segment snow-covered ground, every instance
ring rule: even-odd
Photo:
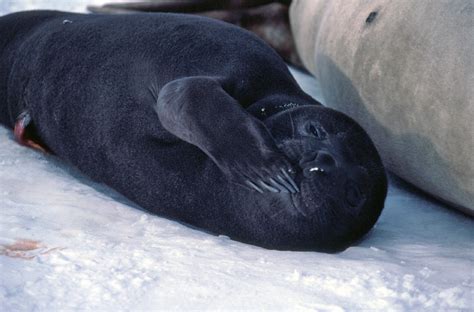
[[[474,310],[474,224],[473,220],[416,191],[395,177],[390,177],[390,188],[385,210],[375,228],[365,240],[341,253],[332,255],[314,252],[287,252],[267,250],[233,241],[225,237],[216,237],[167,219],[149,214],[106,187],[96,184],[53,157],[46,156],[16,144],[10,131],[0,126],[0,311],[111,310],[275,310],[344,311],[362,310],[411,311]],[[307,75],[293,71],[303,88],[318,99],[320,95],[316,80]],[[0,0],[0,14],[19,9],[18,1]],[[67,9],[88,1],[63,1],[60,6]],[[49,1],[26,1],[41,6]]]

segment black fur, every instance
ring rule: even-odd
[[[387,188],[385,173],[377,152],[364,130],[345,115],[323,107],[300,89],[280,57],[256,36],[235,26],[201,17],[162,13],[116,16],[75,14],[52,11],[32,11],[12,14],[0,18],[0,122],[12,128],[17,116],[26,110],[30,113],[38,135],[50,150],[94,179],[107,184],[150,211],[232,238],[270,248],[336,250],[345,247],[366,233],[374,224],[382,210]]]

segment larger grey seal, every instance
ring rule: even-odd
[[[318,78],[327,105],[347,114],[359,122],[368,132],[378,148],[388,169],[414,185],[474,217],[474,79],[474,2],[469,0],[437,1],[397,1],[381,0],[371,1],[357,0],[353,1],[295,0],[290,9],[290,19],[297,49],[306,67]]]

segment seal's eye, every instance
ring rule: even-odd
[[[307,126],[307,131],[309,135],[311,135],[320,140],[323,140],[327,138],[327,132],[320,126],[319,125],[312,122],[309,122]]]

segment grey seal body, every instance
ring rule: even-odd
[[[468,214],[474,216],[474,94],[474,35],[474,2],[465,0],[441,1],[390,1],[386,0],[368,1],[359,0],[353,1],[295,0],[291,5],[290,18],[296,45],[304,64],[318,79],[327,105],[347,114],[359,122],[373,139],[388,169],[412,184]]]

